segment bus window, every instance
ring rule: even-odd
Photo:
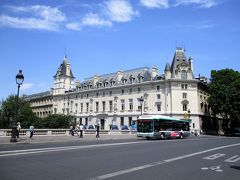
[[[138,125],[137,128],[139,132],[152,132],[153,130],[153,122],[149,120],[142,120],[144,121],[140,120],[142,121],[138,121]]]

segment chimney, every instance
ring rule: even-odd
[[[120,82],[123,76],[123,72],[124,71],[120,70],[117,72],[117,76],[118,82]]]
[[[158,68],[154,65],[152,68],[152,75],[151,73],[153,79],[154,78],[158,75]]]

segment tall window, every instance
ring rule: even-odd
[[[102,101],[103,112],[105,112],[106,108],[106,106],[104,105],[106,105],[105,101]]]
[[[182,89],[187,89],[188,88],[188,84],[181,84]]]
[[[86,103],[86,112],[90,111],[89,110],[89,103]]]
[[[157,91],[161,90],[160,89],[160,85],[157,85]]]
[[[157,94],[157,99],[161,99],[161,95],[159,94]]]
[[[124,93],[124,89],[122,89],[121,92],[122,96]]]
[[[128,123],[129,128],[132,124],[132,117],[128,117],[129,122]]]
[[[88,125],[88,118],[85,118],[85,125]]]
[[[129,89],[129,94],[132,94],[132,88]]]
[[[100,111],[99,110],[99,102],[96,102],[96,112]]]
[[[187,93],[183,93],[183,99],[186,99],[187,97]]]
[[[184,70],[182,70],[181,73],[181,78],[182,80],[186,80],[187,78],[187,72]]]
[[[109,101],[109,110],[112,111],[113,109],[113,102],[111,101]]]
[[[83,110],[83,103],[81,103],[80,107],[80,111],[82,114]]]
[[[123,126],[124,124],[124,117],[121,117],[121,120],[120,125]]]
[[[157,104],[157,111],[161,111],[161,104]]]
[[[183,104],[183,111],[187,111],[187,104]]]
[[[129,110],[133,110],[133,99],[129,99]]]
[[[121,110],[124,111],[125,109],[125,100],[121,100]]]

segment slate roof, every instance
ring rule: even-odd
[[[67,64],[69,63],[66,54],[63,61],[63,62],[58,69],[54,77],[61,76],[69,76],[66,74],[67,70]],[[70,70],[70,76],[71,78],[75,78],[73,75],[71,68]]]
[[[148,67],[141,67],[143,68],[139,68],[123,71],[123,76],[121,80],[121,81],[118,82],[118,77],[117,72],[115,73],[107,74],[98,76],[99,79],[97,83],[98,84],[105,87],[108,86],[113,86],[125,84],[129,84],[139,82],[151,81],[151,75],[150,71]],[[91,85],[93,86],[94,77],[89,77],[91,78],[86,78],[85,81],[81,82],[78,87],[82,87]]]

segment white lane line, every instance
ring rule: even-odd
[[[103,144],[87,145],[73,146],[59,147],[51,148],[47,148],[31,149],[21,150],[5,151],[1,151],[0,153],[0,157],[10,156],[23,155],[27,154],[42,153],[46,152],[61,151],[67,150],[82,149],[98,147],[116,146],[121,145],[138,144],[143,143],[147,143],[145,142],[123,142],[125,143],[121,143]]]
[[[238,144],[234,144],[223,146],[218,147],[202,151],[177,157],[161,161],[155,162],[149,164],[145,164],[145,165],[132,168],[124,170],[118,171],[111,173],[103,175],[98,176],[94,178],[90,178],[90,180],[101,180],[110,178],[121,175],[137,171],[148,168],[158,166],[162,164],[163,164],[179,160],[194,156],[202,154],[209,152],[218,150],[235,146],[239,146],[240,144],[240,143],[236,143]]]

